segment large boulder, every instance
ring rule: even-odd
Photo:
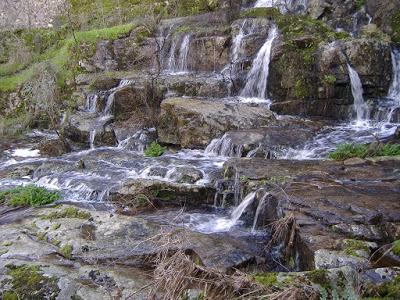
[[[206,146],[212,139],[221,135],[227,131],[234,129],[244,129],[255,128],[275,124],[276,120],[271,111],[265,107],[253,106],[248,104],[244,104],[221,101],[212,101],[195,99],[179,98],[171,98],[163,101],[161,105],[161,114],[159,120],[158,130],[160,141],[164,143],[178,145],[191,148],[201,148]]]

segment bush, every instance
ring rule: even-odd
[[[158,144],[159,143],[153,142],[152,142],[150,146],[144,151],[145,156],[150,157],[158,157],[162,155],[165,151],[165,148]]]
[[[49,191],[44,188],[33,185],[29,185],[22,187],[17,187],[6,191],[0,192],[0,203],[8,204],[15,207],[20,206],[26,206],[37,207],[48,204],[52,203],[60,198],[59,192]]]
[[[368,157],[391,156],[395,156],[400,155],[400,144],[386,144],[382,145],[378,144],[371,144],[370,146],[361,144],[343,144],[338,146],[336,150],[329,154],[329,158],[340,161],[355,157],[362,158]]]

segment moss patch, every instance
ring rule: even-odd
[[[25,265],[19,266],[9,265],[7,274],[12,278],[5,283],[11,284],[11,288],[3,294],[4,299],[55,299],[60,291],[57,285],[58,279],[54,277],[48,277],[43,274],[39,267]]]
[[[70,259],[72,258],[73,246],[69,244],[67,244],[62,247],[61,247],[59,251],[60,251],[60,252],[65,258]]]
[[[393,247],[392,250],[395,255],[400,256],[400,240],[396,240],[395,242],[394,240],[392,247]]]
[[[359,251],[364,251],[367,253],[371,252],[370,251],[368,245],[365,243],[367,242],[351,239],[346,239],[348,240],[344,240],[344,248],[343,250],[345,254],[352,256],[359,257],[359,254],[356,252]]]
[[[369,145],[359,144],[343,144],[338,146],[336,150],[329,154],[329,158],[340,161],[355,157],[362,158],[370,157],[389,156],[396,156],[400,155],[400,144],[382,144],[378,145],[374,144]]]
[[[47,215],[42,217],[42,219],[47,219],[52,220],[56,219],[69,218],[74,218],[83,219],[87,220],[87,219],[91,218],[91,214],[88,212],[77,209],[79,208],[73,207],[67,207],[63,209],[55,212],[51,212],[51,213]]]
[[[307,279],[308,279],[312,282],[319,285],[326,290],[329,290],[331,287],[331,283],[328,274],[329,273],[325,270],[315,270],[308,272],[306,275]]]
[[[261,284],[267,287],[275,286],[278,285],[277,273],[259,273],[255,275],[254,274],[254,279],[256,282]]]

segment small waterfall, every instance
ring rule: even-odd
[[[176,48],[177,45],[175,40],[173,40],[172,43],[169,54],[167,70],[174,71],[176,67],[176,60],[175,56]]]
[[[121,141],[119,141],[118,148],[136,152],[143,153],[147,146],[154,140],[151,136],[155,134],[156,130],[155,128],[145,128],[136,132],[132,135]]]
[[[231,52],[231,62],[234,64],[236,64],[239,58],[240,52],[242,48],[242,43],[245,36],[246,36],[245,29],[246,24],[247,20],[244,20],[240,28],[238,35],[236,35],[233,41],[232,51]],[[252,30],[249,31],[252,32]]]
[[[347,65],[351,83],[351,87],[352,93],[354,100],[354,110],[356,111],[357,117],[357,122],[360,122],[365,121],[369,119],[369,110],[368,106],[365,102],[363,96],[363,90],[361,80],[358,74],[355,69],[351,67],[349,63]]]
[[[180,72],[187,72],[188,70],[188,57],[190,46],[191,35],[189,34],[188,34],[184,36],[179,52],[178,63],[177,71]]]
[[[306,11],[308,6],[308,0],[259,0],[255,3],[254,7],[256,8],[265,7],[274,7],[280,10],[281,13],[284,14],[289,12],[294,13],[300,13]]]
[[[246,84],[240,95],[241,97],[254,98],[260,98],[262,99],[266,97],[267,87],[267,83],[269,72],[269,67],[271,56],[272,45],[274,41],[278,34],[278,30],[276,26],[274,26],[270,29],[268,37],[266,41],[258,53],[254,61],[253,62],[252,67],[247,77]]]
[[[246,196],[240,204],[240,205],[235,208],[231,214],[231,220],[233,224],[232,226],[233,226],[238,222],[240,218],[243,214],[247,207],[254,201],[256,194],[256,192],[252,192]]]
[[[243,147],[242,145],[237,145],[233,144],[232,140],[229,138],[227,134],[224,134],[221,138],[213,139],[207,147],[206,146],[205,152],[208,153],[222,156],[233,157],[242,157]]]
[[[270,194],[267,192],[266,192],[259,202],[257,207],[253,222],[252,230],[253,232],[256,230],[259,217],[261,213],[268,201],[267,200]]]
[[[90,129],[89,139],[90,149],[94,149],[95,148],[94,144],[96,135],[96,129],[92,129],[91,131]]]
[[[388,97],[397,101],[400,102],[400,51],[396,49],[394,49],[391,54],[393,73],[393,77],[391,85],[389,89],[388,96]]]
[[[93,94],[89,94],[86,98],[85,110],[88,112],[93,113],[95,113],[97,109],[97,103],[99,98],[98,94],[94,93]]]

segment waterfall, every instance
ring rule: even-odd
[[[252,230],[253,232],[255,231],[257,227],[258,219],[267,202],[267,199],[270,194],[268,192],[264,194],[264,195],[259,202],[257,207],[253,222]]]
[[[259,0],[255,3],[254,7],[256,8],[265,7],[274,7],[278,9],[279,9],[282,14],[289,13],[287,12],[300,13],[306,11],[306,10],[308,6],[308,0]]]
[[[243,147],[242,145],[234,145],[231,139],[232,138],[229,138],[227,134],[224,134],[221,138],[213,139],[207,147],[206,146],[205,152],[208,153],[222,156],[233,157],[242,157],[242,153]]]
[[[240,28],[239,32],[235,37],[233,41],[233,45],[231,53],[231,61],[234,65],[238,61],[240,52],[242,48],[242,43],[243,39],[246,35],[245,32],[245,28],[247,20],[244,20]]]
[[[349,63],[347,65],[351,83],[351,87],[352,93],[354,100],[354,110],[356,111],[357,117],[357,121],[358,123],[369,119],[369,110],[368,106],[364,101],[362,84],[359,76],[355,69],[351,67]]]
[[[175,71],[176,62],[175,55],[176,49],[176,45],[177,45],[175,40],[173,40],[172,43],[169,54],[167,70],[173,71],[174,69]]]
[[[232,226],[236,224],[239,220],[242,215],[248,206],[254,201],[256,194],[256,192],[252,192],[246,196],[240,204],[240,205],[235,208],[231,214],[231,220],[233,225]]]
[[[188,70],[188,60],[187,60],[189,52],[191,36],[192,35],[188,34],[186,35],[185,35],[181,44],[180,51],[179,49],[178,66],[177,71],[180,72],[187,72]]]
[[[273,40],[274,41],[278,34],[278,30],[276,26],[273,26],[270,30],[267,40],[259,51],[254,61],[253,61],[251,69],[247,77],[246,84],[240,95],[241,97],[260,98],[265,98],[267,90],[267,83],[269,72],[269,67],[271,56]]]
[[[94,149],[95,148],[94,143],[96,135],[96,129],[92,129],[91,131],[90,129],[89,139],[90,149]]]
[[[166,70],[171,73],[181,73],[188,72],[188,56],[190,47],[191,35],[192,34],[186,34],[182,39],[181,44],[179,49],[178,58],[176,58],[177,54],[176,52],[177,46],[177,41],[173,39],[170,49],[169,53],[168,64]]]
[[[400,51],[396,49],[394,49],[391,54],[393,73],[393,77],[392,82],[390,86],[388,94],[388,98],[398,101],[396,102],[400,102]]]
[[[91,94],[89,94],[86,98],[85,110],[88,112],[93,113],[95,113],[97,108],[97,104],[99,96],[95,93]]]

